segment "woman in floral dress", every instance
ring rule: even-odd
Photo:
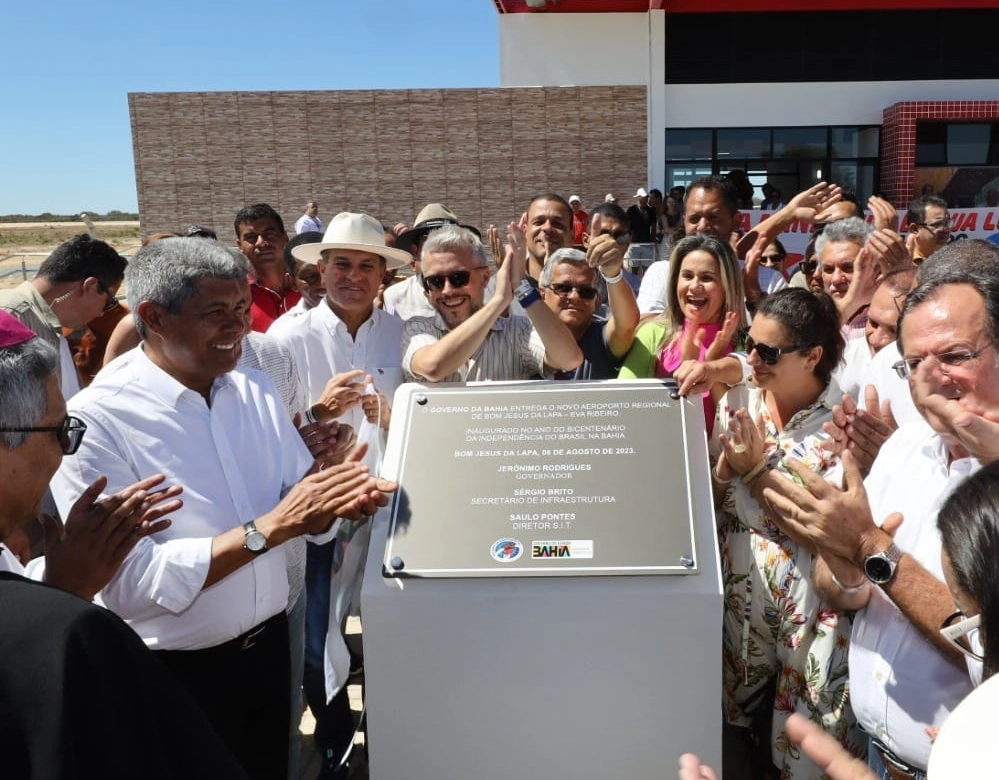
[[[720,494],[719,517],[725,597],[724,642],[724,699],[728,738],[737,743],[755,733],[769,776],[798,780],[822,777],[821,771],[786,736],[784,725],[789,714],[797,711],[816,722],[851,750],[864,743],[851,732],[853,717],[848,705],[847,653],[853,613],[833,608],[819,593],[835,588],[836,561],[826,562],[783,533],[765,509],[761,491],[774,480],[793,478],[783,463],[789,457],[802,461],[817,473],[838,484],[842,478],[841,463],[828,447],[829,438],[822,429],[842,395],[830,377],[844,351],[837,311],[830,298],[793,287],[770,295],[760,303],[745,343],[752,377],[748,385],[734,386],[719,402],[714,446],[720,452],[715,471]],[[847,585],[838,601],[848,604],[850,589]]]

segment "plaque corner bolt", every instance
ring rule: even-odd
[[[415,398],[415,402],[419,405],[425,405],[429,402],[427,396],[423,395],[417,395]]]
[[[695,568],[695,561],[691,555],[682,555],[680,558],[680,563],[684,568],[691,569]]]
[[[397,556],[394,556],[390,561],[390,567],[395,571],[401,571],[405,566],[404,560]]]

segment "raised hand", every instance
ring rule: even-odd
[[[140,539],[168,528],[171,521],[164,516],[181,509],[183,502],[176,498],[183,491],[179,485],[153,491],[166,480],[162,473],[139,481],[108,497],[99,498],[107,484],[107,477],[100,477],[86,489],[70,510],[63,528],[54,518],[42,515],[46,560],[45,581],[90,601],[107,584],[119,569],[126,556]]]

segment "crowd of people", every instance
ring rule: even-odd
[[[229,247],[208,227],[152,236],[129,262],[101,241],[80,235],[54,250],[33,280],[0,295],[0,572],[0,591],[15,607],[0,618],[0,679],[15,693],[0,705],[4,722],[20,724],[0,735],[13,776],[65,777],[98,760],[104,777],[148,776],[299,777],[297,727],[304,696],[315,717],[323,779],[347,777],[355,729],[344,685],[363,661],[343,637],[345,617],[355,612],[371,517],[398,486],[377,476],[395,391],[402,382],[673,378],[684,396],[701,397],[711,460],[725,600],[719,715],[726,778],[925,777],[939,751],[968,754],[948,715],[999,666],[999,586],[989,575],[998,550],[999,423],[999,248],[981,241],[950,241],[947,205],[924,195],[909,205],[909,235],[900,236],[895,208],[879,197],[862,206],[835,185],[820,183],[788,199],[770,188],[770,218],[743,232],[737,181],[712,175],[668,195],[640,188],[627,211],[609,200],[585,212],[578,196],[541,193],[504,227],[479,231],[439,203],[425,205],[412,224],[385,225],[370,215],[342,212],[324,224],[312,200],[289,237],[280,213],[263,202],[238,210]],[[626,268],[630,245],[662,236],[675,231],[670,258],[652,263],[640,278]],[[790,224],[815,226],[805,257],[791,266],[779,236]],[[90,712],[115,711],[116,741],[97,740]],[[59,683],[31,693],[29,678],[59,667]],[[713,771],[686,755],[681,777],[714,777]],[[170,745],[197,750],[205,765],[192,771]],[[31,730],[43,712],[57,732]],[[66,338],[86,326],[89,340]]]

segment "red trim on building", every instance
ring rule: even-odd
[[[905,207],[915,196],[915,171],[916,125],[919,120],[960,121],[989,119],[999,120],[999,101],[971,100],[954,100],[950,101],[916,101],[895,103],[884,110],[881,140],[881,188],[898,207]]]
[[[941,0],[823,0],[819,2],[812,0],[548,0],[543,8],[531,8],[525,0],[493,0],[500,14],[546,12],[579,13],[643,12],[651,10],[664,10],[671,13],[753,12],[802,12],[868,10],[937,10],[941,8]],[[946,5],[947,9],[978,9],[999,8],[999,0],[951,0]]]

